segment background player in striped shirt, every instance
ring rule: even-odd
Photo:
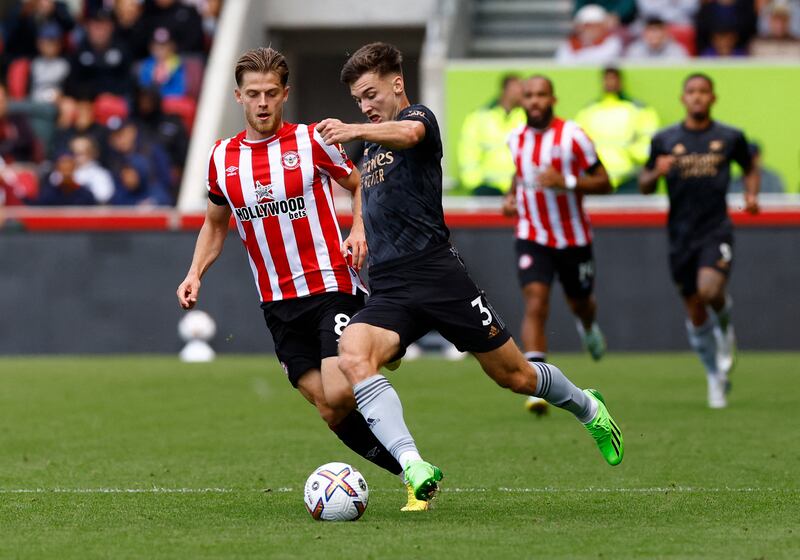
[[[624,453],[622,437],[598,392],[578,389],[555,365],[526,362],[504,324],[472,279],[450,240],[442,205],[442,145],[438,124],[431,110],[422,104],[411,104],[404,90],[401,53],[393,45],[375,42],[358,49],[345,64],[340,77],[370,123],[350,124],[327,118],[317,126],[328,144],[361,140],[366,143],[362,164],[362,207],[368,244],[371,295],[363,310],[359,311],[341,337],[339,364],[354,387],[356,401],[374,433],[401,465],[418,498],[425,499],[438,489],[442,470],[423,460],[405,423],[401,401],[389,381],[379,373],[381,367],[404,352],[407,346],[434,328],[461,351],[472,352],[485,372],[500,385],[520,394],[539,396],[570,412],[588,429],[608,464],[620,464]],[[446,393],[457,391],[457,387],[447,387]]]
[[[518,276],[525,302],[521,339],[526,358],[531,361],[546,361],[547,343],[545,326],[549,311],[549,300],[553,278],[557,273],[569,306],[577,320],[576,324],[584,346],[596,361],[605,353],[605,340],[596,321],[596,303],[593,291],[595,268],[592,249],[592,234],[588,218],[583,210],[582,202],[584,194],[606,194],[612,191],[609,177],[597,156],[592,142],[574,121],[560,119],[552,113],[556,101],[552,81],[545,76],[535,75],[524,82],[522,103],[527,115],[527,124],[510,133],[509,142],[516,169],[512,190],[504,201],[504,214],[518,216],[516,248],[518,260]],[[546,401],[530,395],[525,406],[534,413],[541,414],[546,411]]]
[[[312,125],[284,123],[282,110],[289,93],[289,68],[283,56],[273,49],[261,48],[244,53],[235,67],[236,99],[243,108],[246,128],[236,136],[216,142],[210,152],[208,167],[208,201],[205,221],[198,236],[191,267],[176,293],[183,309],[191,309],[197,302],[202,276],[221,253],[232,213],[248,256],[268,328],[273,336],[277,356],[290,382],[314,406],[331,429],[353,451],[394,474],[402,475],[401,467],[376,438],[355,406],[352,388],[337,366],[338,340],[353,314],[363,306],[363,284],[347,260],[352,252],[352,265],[359,269],[367,253],[360,208],[360,176],[339,146],[327,146]],[[349,237],[342,242],[332,197],[332,180],[354,193],[354,223]],[[404,510],[427,509],[427,504],[412,497]]]
[[[726,195],[730,184],[730,164],[734,160],[743,170],[745,210],[752,213],[759,212],[758,197],[760,178],[758,166],[754,164],[744,134],[739,130],[711,119],[711,108],[716,100],[712,79],[704,74],[693,74],[685,78],[681,100],[687,112],[682,122],[662,130],[653,138],[650,157],[639,179],[640,189],[645,195],[654,192],[661,177],[666,179],[670,203],[668,223],[671,273],[684,301],[688,317],[686,325],[690,346],[698,354],[707,374],[707,394],[709,408],[727,407],[726,395],[730,387],[728,375],[733,365],[734,353],[734,334],[731,316],[732,301],[727,295],[727,281],[733,262],[733,227],[727,211]]]

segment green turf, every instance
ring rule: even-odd
[[[531,558],[800,558],[800,449],[797,396],[800,392],[799,354],[745,354],[740,359],[728,410],[712,411],[705,407],[705,383],[697,360],[689,355],[612,355],[595,365],[583,356],[555,356],[555,360],[579,385],[600,387],[626,438],[626,458],[620,467],[608,468],[585,431],[568,413],[557,410],[541,421],[524,412],[521,398],[494,387],[471,359],[457,364],[425,359],[405,365],[390,377],[404,401],[406,418],[424,455],[445,471],[445,488],[434,511],[423,514],[400,514],[404,498],[399,481],[346,450],[291,388],[272,357],[225,357],[210,365],[185,365],[170,357],[0,359],[0,558]],[[350,461],[364,473],[372,491],[365,517],[355,523],[327,524],[313,521],[304,510],[300,488],[313,467],[332,460]],[[211,489],[206,493],[175,493],[180,489]]]

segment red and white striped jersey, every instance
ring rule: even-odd
[[[583,195],[572,191],[561,191],[540,187],[537,180],[539,173],[552,165],[561,175],[578,177],[598,161],[593,143],[579,126],[573,121],[554,118],[546,130],[538,130],[526,125],[516,129],[509,135],[509,143],[516,166],[516,187],[518,218],[517,227],[517,238],[532,241],[545,246],[559,248],[589,245],[591,241],[591,230],[589,220],[583,209],[582,203]]]
[[[340,250],[342,238],[335,212],[331,180],[348,176],[353,171],[353,165],[340,147],[326,145],[313,125],[285,123],[275,135],[259,141],[247,141],[244,131],[233,137],[217,141],[209,153],[207,187],[212,201],[225,199],[233,211],[239,233],[245,247],[261,301],[268,302],[307,296],[327,292],[354,293],[363,286],[356,272],[348,265]]]

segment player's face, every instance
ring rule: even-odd
[[[398,114],[407,104],[402,76],[395,74],[390,74],[382,76],[375,72],[368,72],[359,77],[350,87],[351,94],[363,114],[373,123],[385,122],[395,120]]]
[[[696,119],[703,120],[709,116],[711,108],[715,100],[715,96],[711,84],[705,79],[699,77],[689,80],[685,85],[682,96],[682,102],[686,108],[687,114]]]
[[[274,72],[245,72],[241,79],[241,86],[235,90],[236,100],[243,106],[246,123],[251,130],[258,136],[265,138],[276,133],[282,124],[282,108],[288,97],[289,87],[281,84],[280,77]]]
[[[525,81],[523,89],[522,105],[527,114],[529,125],[535,128],[543,128],[549,124],[553,114],[553,107],[556,101],[549,84],[546,80],[539,78],[533,78]]]

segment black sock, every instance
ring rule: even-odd
[[[353,410],[337,425],[330,428],[344,444],[359,455],[393,474],[398,475],[403,472],[402,467],[378,440],[370,429],[365,419],[358,410]]]

